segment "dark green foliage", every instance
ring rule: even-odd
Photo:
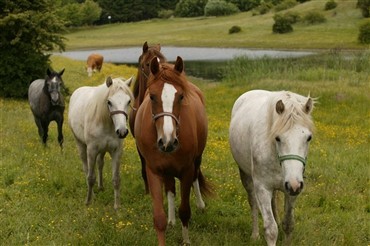
[[[337,7],[337,3],[333,0],[329,0],[327,3],[326,1],[325,8],[323,9],[328,10],[335,9]]]
[[[294,24],[300,21],[301,19],[300,14],[296,12],[289,11],[284,14],[283,13],[283,18],[287,19],[290,23],[290,24]]]
[[[229,3],[223,0],[208,0],[204,10],[204,14],[207,16],[224,16],[234,14],[240,12],[240,11],[237,6],[231,3]]]
[[[289,19],[282,17],[284,16],[279,15],[275,15],[274,18],[275,22],[272,27],[273,33],[277,33],[281,34],[288,33],[293,31],[293,28],[289,20]]]
[[[182,17],[190,17],[203,16],[204,14],[204,9],[207,2],[207,0],[180,0],[177,4],[175,10],[175,16]]]
[[[365,18],[369,18],[370,16],[370,0],[358,0],[357,5],[357,7],[361,9],[362,15]]]
[[[241,27],[239,26],[232,26],[229,30],[229,34],[237,33],[241,32]]]
[[[288,9],[293,7],[297,5],[298,4],[296,0],[285,0],[283,1],[277,5],[275,7],[275,11],[280,11]]]
[[[49,65],[49,55],[44,54],[55,49],[64,50],[64,45],[63,38],[60,34],[64,29],[64,24],[52,10],[52,0],[38,0],[32,1],[20,0],[12,1],[2,2],[0,6],[0,52],[1,56],[0,63],[0,96],[11,97],[26,97],[29,84],[33,80],[45,77],[46,70]]]
[[[173,16],[174,14],[174,10],[166,9],[162,10],[161,9],[158,13],[158,17],[163,19],[167,19]]]
[[[273,6],[273,4],[271,3],[265,2],[263,2],[256,8],[260,15],[264,15],[264,14],[268,13]]]
[[[314,11],[309,11],[303,18],[303,22],[310,25],[323,23],[326,22],[326,19],[324,15],[318,12]]]
[[[370,44],[370,21],[367,21],[367,22],[363,24],[360,26],[360,30],[358,38],[359,42],[363,44]]]
[[[260,5],[261,1],[262,0],[230,0],[229,2],[234,4],[238,7],[240,11],[248,11],[254,8],[255,8]]]

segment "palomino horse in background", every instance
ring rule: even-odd
[[[175,224],[175,178],[180,179],[181,189],[181,203],[179,209],[179,214],[182,224],[183,243],[190,244],[188,232],[189,221],[191,214],[189,199],[192,184],[196,195],[196,205],[203,210],[205,206],[201,193],[205,195],[210,194],[212,190],[205,180],[200,169],[202,154],[206,144],[207,134],[207,120],[203,94],[197,87],[187,80],[183,72],[184,62],[179,56],[174,66],[166,63],[160,64],[155,56],[150,63],[150,73],[148,81],[148,89],[142,103],[137,112],[135,124],[135,137],[137,146],[145,161],[149,188],[152,199],[154,226],[157,234],[159,245],[165,245],[165,232],[167,225],[166,216],[163,206],[162,188],[163,184],[168,197],[168,223]]]
[[[147,41],[143,45],[143,50],[141,55],[139,58],[139,64],[136,82],[135,81],[133,93],[135,98],[134,103],[133,110],[130,111],[129,123],[131,132],[135,138],[134,131],[135,121],[137,110],[140,106],[144,99],[145,93],[147,89],[147,83],[150,72],[149,66],[150,62],[154,57],[158,57],[161,63],[166,62],[166,59],[162,53],[160,52],[161,48],[160,44],[152,46],[148,46]],[[138,149],[138,154],[139,154],[142,166],[142,177],[144,181],[146,193],[149,193],[145,167],[145,160],[142,156]]]
[[[98,163],[98,172],[99,176],[98,183],[98,188],[103,189],[103,176],[102,172],[104,164],[104,156],[108,151],[112,159],[113,182],[115,199],[114,208],[117,209],[120,205],[120,177],[119,172],[123,138],[127,137],[128,131],[126,125],[128,109],[133,98],[130,86],[132,79],[124,81],[119,78],[112,79],[108,77],[105,83],[96,87],[82,87],[77,89],[72,95],[70,99],[69,112],[69,124],[75,138],[79,152],[80,157],[83,163],[83,168],[86,175],[88,190],[86,201],[86,205],[90,204],[93,193],[93,188],[96,179],[95,172],[95,164]]]
[[[45,79],[40,79],[33,81],[29,87],[28,94],[28,98],[31,109],[34,116],[34,119],[37,126],[39,135],[42,139],[43,143],[46,144],[48,136],[48,128],[51,121],[56,121],[58,130],[58,141],[61,148],[63,147],[63,135],[62,130],[64,118],[63,114],[65,107],[63,95],[61,93],[61,89],[64,85],[62,78],[63,72],[64,74],[64,69],[58,73],[47,69],[47,75]]]
[[[98,71],[100,72],[102,67],[104,58],[102,55],[98,54],[92,54],[88,56],[87,63],[87,72],[89,77],[91,77],[93,73],[94,72]]]
[[[262,215],[265,231],[265,238],[269,246],[275,245],[278,237],[277,214],[274,196],[277,190],[283,191],[285,195],[285,216],[283,220],[283,229],[286,236],[284,245],[289,244],[294,227],[294,205],[298,194],[302,191],[304,184],[303,178],[309,146],[314,126],[311,117],[314,102],[310,97],[306,97],[290,92],[283,91],[279,92],[272,92],[260,90],[256,90],[245,93],[237,99],[233,107],[229,132],[229,138],[232,154],[239,167],[241,181],[248,194],[248,199],[251,207],[253,224],[252,239],[259,238],[258,219],[258,207]]]

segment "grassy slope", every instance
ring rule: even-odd
[[[287,11],[294,11],[303,15],[309,11],[314,10],[324,14],[327,19],[326,23],[311,26],[299,24],[293,26],[294,30],[291,34],[280,35],[272,33],[273,18],[274,12],[258,16],[254,16],[249,12],[226,17],[194,18],[173,18],[166,20],[152,20],[135,23],[128,23],[109,25],[77,30],[65,35],[68,39],[68,50],[74,49],[101,48],[124,46],[141,46],[144,41],[151,43],[160,43],[164,45],[189,46],[235,47],[291,49],[325,49],[332,48],[355,49],[363,49],[369,47],[358,44],[357,39],[359,26],[364,20],[361,16],[359,9],[355,8],[357,0],[338,0],[338,5],[336,9],[329,11],[323,11],[326,1],[318,0],[314,0],[298,5]],[[228,31],[234,24],[242,27],[242,32],[237,34],[229,35]]]

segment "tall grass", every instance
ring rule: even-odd
[[[369,66],[365,66],[367,56],[348,59],[337,54],[285,60],[236,61],[232,67],[236,70],[225,81],[211,82],[191,78],[205,93],[209,123],[209,135],[202,165],[204,174],[215,186],[217,197],[206,201],[206,210],[202,212],[196,209],[193,194],[191,198],[192,218],[190,224],[190,239],[193,245],[265,245],[263,237],[255,242],[250,241],[251,227],[250,209],[246,200],[247,196],[240,182],[236,165],[229,151],[228,138],[228,129],[231,107],[238,96],[249,89],[288,90],[320,98],[313,113],[316,129],[306,170],[306,188],[298,199],[295,213],[296,223],[292,245],[368,245],[370,241],[369,228],[370,211],[369,188],[369,142],[370,138],[369,119]],[[124,152],[121,162],[121,185],[122,207],[118,212],[114,212],[110,158],[106,156],[106,165],[104,171],[105,190],[97,193],[90,207],[85,207],[86,183],[74,140],[68,125],[64,124],[65,143],[63,153],[59,149],[55,123],[50,126],[50,138],[47,147],[42,146],[27,102],[22,100],[0,99],[1,116],[0,129],[0,244],[9,245],[157,245],[156,238],[153,228],[150,197],[145,195],[140,170],[140,163],[133,138],[130,136],[124,140]],[[83,68],[85,63],[53,56],[53,68],[65,67],[64,81],[72,92],[79,86],[100,84],[109,75],[129,77],[136,72],[135,68],[105,64],[101,73],[89,78]],[[179,218],[177,224],[166,232],[168,246],[181,244],[181,228]],[[280,228],[279,246],[282,233]],[[261,233],[264,228],[260,223]]]

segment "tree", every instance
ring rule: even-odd
[[[362,15],[365,18],[369,18],[370,16],[370,0],[358,0],[357,5],[357,7],[361,9]]]
[[[29,83],[36,79],[45,77],[46,71],[49,65],[49,55],[45,53],[55,49],[64,50],[64,38],[60,33],[64,31],[64,24],[53,11],[53,0],[14,0],[12,1],[0,1],[0,52],[1,56],[0,63],[0,96],[11,97],[26,97]]]

